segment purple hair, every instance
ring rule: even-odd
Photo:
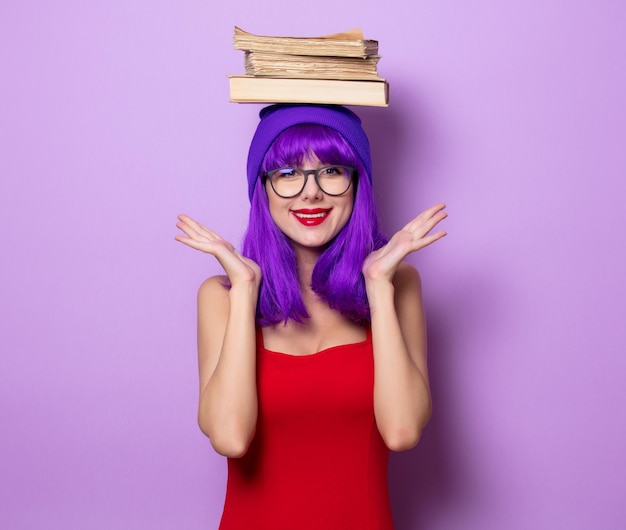
[[[362,323],[370,320],[370,314],[361,267],[368,254],[384,245],[388,239],[379,231],[378,217],[370,180],[359,157],[338,132],[322,125],[303,124],[291,127],[282,132],[272,144],[264,157],[261,167],[261,176],[267,170],[289,165],[300,165],[308,154],[313,153],[322,163],[344,165],[354,167],[357,173],[353,186],[354,206],[349,222],[328,245],[316,263],[312,275],[312,289],[334,309],[355,322]],[[271,217],[263,178],[257,178],[252,198],[249,225],[243,241],[243,254],[259,264],[262,274],[256,320],[258,325],[267,326],[291,320],[302,322],[309,316],[302,299],[295,255],[289,239],[279,230]]]

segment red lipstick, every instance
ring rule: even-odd
[[[317,226],[321,224],[328,216],[333,208],[326,209],[320,208],[316,208],[314,209],[305,209],[291,210],[291,212],[298,221],[302,224],[306,226]]]

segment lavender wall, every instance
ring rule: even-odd
[[[0,257],[0,527],[8,529],[215,529],[224,495],[225,465],[196,427],[195,292],[200,280],[220,270],[210,259],[173,242],[175,215],[184,210],[237,242],[246,223],[245,155],[260,106],[228,104],[226,74],[242,72],[242,55],[230,48],[234,24],[257,33],[321,34],[359,26],[382,43],[380,72],[391,81],[391,107],[361,111],[374,146],[376,184],[386,225],[391,231],[437,200],[448,202],[447,239],[411,259],[422,271],[428,308],[435,415],[417,449],[392,457],[390,481],[398,530],[624,528],[626,477],[624,398],[625,295],[624,198],[626,117],[623,31],[626,9],[620,1],[550,2],[321,1],[297,7],[281,0],[223,2],[217,9],[208,2],[124,1],[98,2],[21,0],[0,6],[0,225],[2,229]]]

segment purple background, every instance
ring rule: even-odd
[[[391,82],[391,107],[360,112],[373,144],[376,186],[386,227],[390,232],[439,199],[448,203],[447,239],[411,258],[422,272],[429,318],[430,362],[436,413],[417,449],[392,457],[390,479],[397,530],[615,529],[626,526],[625,419],[625,195],[626,79],[625,4],[617,1],[440,2],[320,1],[299,6],[279,0],[221,2],[218,8],[201,1],[5,1],[0,8],[0,218],[2,230],[0,256],[0,527],[4,529],[215,529],[224,496],[225,464],[196,427],[195,291],[202,279],[220,270],[212,260],[173,241],[175,217],[180,211],[196,216],[236,243],[247,223],[245,157],[260,106],[228,104],[227,74],[243,72],[243,54],[232,49],[233,25],[264,34],[318,35],[361,26],[367,37],[380,39],[380,72]]]

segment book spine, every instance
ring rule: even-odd
[[[372,106],[384,107],[388,106],[389,90],[387,81],[356,81],[334,80],[304,79],[284,79],[236,76],[231,76],[229,80],[230,86],[230,101],[244,103],[306,103]]]

